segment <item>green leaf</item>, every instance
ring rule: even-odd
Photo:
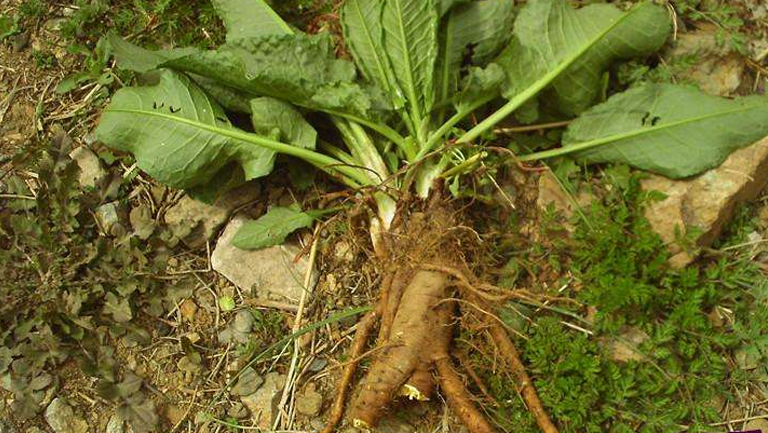
[[[470,46],[472,47],[472,63],[476,65],[484,65],[490,60],[509,42],[512,23],[513,2],[506,0],[484,0],[457,7],[448,16],[440,32],[440,53],[437,60],[436,77],[436,98],[439,103],[453,96],[458,87],[461,64]]]
[[[283,101],[269,97],[263,97],[250,100],[251,116],[252,124],[256,133],[269,136],[276,132],[274,139],[306,149],[315,149],[317,140],[317,132],[303,117],[299,111],[291,105]]]
[[[593,4],[575,11],[566,0],[530,0],[522,9],[516,21],[513,41],[496,60],[507,72],[507,84],[502,93],[509,101],[458,139],[459,144],[471,142],[526,103],[531,104],[542,91],[551,86],[551,90],[543,95],[563,113],[577,113],[594,103],[600,92],[603,72],[613,60],[646,55],[661,47],[671,31],[671,20],[664,8],[647,1],[636,5],[626,13],[609,4]],[[529,104],[527,112],[534,112]]]
[[[509,77],[503,96],[511,99],[538,85],[543,78],[554,72],[558,72],[552,83],[551,91],[546,96],[558,110],[566,114],[578,114],[595,102],[600,93],[603,71],[616,60],[646,56],[658,50],[665,42],[671,30],[671,20],[665,8],[649,2],[640,4],[625,13],[612,4],[592,4],[576,10],[566,0],[531,0],[521,11],[515,23],[513,41],[497,60],[505,69]]]
[[[19,22],[18,16],[12,17],[8,15],[2,14],[0,16],[0,42],[7,38],[19,32],[18,20]]]
[[[673,178],[685,178],[715,167],[725,160],[731,152],[754,143],[768,134],[768,97],[757,96],[729,99],[708,95],[694,88],[669,84],[649,84],[616,95],[589,110],[569,126],[563,138],[563,148],[525,156],[520,159],[529,160],[569,153],[586,162],[614,162],[623,163]]]
[[[461,92],[455,95],[456,99],[455,103],[457,112],[462,112],[476,106],[478,101],[484,101],[497,94],[505,79],[505,75],[503,70],[499,65],[492,63],[485,68],[475,67],[471,68],[469,73],[463,81]]]
[[[226,312],[234,310],[235,306],[236,306],[235,302],[233,298],[229,296],[221,296],[218,301],[219,307],[222,311]]]
[[[193,81],[205,91],[208,95],[212,97],[227,110],[242,113],[250,113],[250,98],[233,88],[219,83],[214,79],[193,74],[189,74]]]
[[[140,73],[144,73],[158,68],[164,63],[172,59],[187,56],[200,50],[191,47],[174,49],[151,51],[138,46],[124,40],[115,34],[109,34],[107,37],[108,42],[112,49],[116,60],[117,66],[121,69],[134,71]]]
[[[435,0],[435,5],[438,12],[439,17],[443,17],[455,7],[459,5],[468,3],[472,0]]]
[[[349,48],[359,69],[367,79],[375,83],[384,91],[387,98],[391,99],[392,105],[397,108],[402,107],[403,101],[402,91],[394,77],[394,73],[388,57],[383,47],[383,32],[381,20],[384,2],[377,0],[346,0],[343,5],[341,11],[341,22],[346,44]]]
[[[156,86],[124,88],[118,91],[104,113],[96,132],[98,138],[110,147],[133,153],[140,168],[161,182],[177,188],[189,188],[209,182],[219,170],[231,162],[237,162],[244,168],[246,180],[266,175],[272,170],[275,155],[274,151],[222,134],[235,131],[221,108],[204,94],[201,89],[184,76],[165,70]]]
[[[437,54],[437,29],[439,20],[433,0],[385,0],[382,13],[383,45],[394,71],[394,76],[411,108],[411,115],[416,118],[412,119],[418,124],[431,109],[434,97],[433,88],[433,76]]]
[[[294,32],[288,24],[263,0],[213,0],[213,4],[217,12],[222,19],[227,30],[226,40],[230,41],[238,39],[277,34],[293,34]]]
[[[266,214],[254,221],[248,221],[242,226],[233,239],[233,244],[238,248],[252,250],[277,245],[285,241],[286,237],[291,233],[301,228],[309,227],[314,221],[314,217],[306,213],[291,208],[281,207],[276,207],[269,210]]]
[[[175,58],[163,64],[163,66],[207,77],[225,85],[243,92],[250,96],[269,96],[287,101],[306,108],[337,110],[363,114],[370,108],[371,102],[369,97],[360,86],[355,83],[356,77],[355,65],[350,62],[336,59],[331,39],[326,35],[309,36],[303,35],[273,35],[256,38],[241,39],[224,45],[217,50],[196,52],[188,56]]]

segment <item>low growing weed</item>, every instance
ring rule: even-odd
[[[519,342],[544,404],[565,432],[650,432],[687,430],[705,432],[714,429],[708,424],[721,421],[719,413],[726,401],[736,403],[734,389],[758,386],[766,380],[765,360],[768,337],[763,325],[768,319],[768,283],[760,266],[737,250],[681,270],[672,270],[666,264],[669,254],[642,214],[643,203],[650,199],[648,193],[641,192],[636,174],[625,188],[615,188],[603,201],[586,210],[587,218],[578,220],[573,246],[555,253],[554,260],[561,261],[573,274],[580,288],[571,295],[596,311],[587,322],[574,323],[594,333],[589,335],[565,326],[562,322],[573,322],[572,317],[552,312],[538,315],[525,329],[531,339]],[[513,390],[504,387],[504,382],[491,380],[492,393],[502,402],[498,419],[520,417],[521,408]],[[718,247],[741,244],[754,227],[748,209],[742,211]],[[629,345],[637,356],[627,362],[617,362],[611,358],[617,341]],[[627,343],[629,330],[644,337],[640,344]]]

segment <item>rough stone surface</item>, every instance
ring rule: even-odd
[[[62,398],[56,398],[50,403],[45,412],[45,418],[48,424],[55,433],[87,433],[89,429],[88,425],[84,419],[74,412],[73,408]]]
[[[284,375],[272,372],[267,374],[264,378],[264,383],[255,393],[241,398],[243,405],[249,409],[257,427],[267,431],[271,431],[272,425],[278,412],[278,406],[286,379]]]
[[[12,425],[4,421],[0,420],[0,433],[18,433],[18,430]]]
[[[719,44],[717,38],[718,29],[713,25],[704,25],[696,30],[679,34],[676,42],[668,54],[669,58],[673,60],[695,55],[696,64],[681,73],[682,78],[691,80],[698,84],[701,89],[708,93],[724,96],[734,93],[741,84],[741,78],[745,70],[745,64],[740,55],[732,51],[728,44]]]
[[[563,212],[566,217],[572,216],[573,210],[573,203],[562,188],[554,174],[547,170],[539,177],[537,205],[541,211],[546,211],[551,205],[555,210]]]
[[[413,433],[418,432],[416,428],[407,422],[401,419],[393,417],[387,417],[381,421],[379,425],[376,430],[379,433]]]
[[[79,177],[79,184],[83,187],[95,187],[100,179],[102,179],[106,174],[97,155],[87,147],[82,146],[72,150],[69,154],[70,158],[76,162],[80,170]]]
[[[106,427],[106,433],[132,433],[133,429],[126,423],[116,414],[113,414],[110,418],[108,423]]]
[[[165,222],[174,234],[184,242],[189,248],[198,248],[203,246],[214,237],[220,227],[224,224],[235,209],[256,199],[261,191],[260,185],[254,182],[250,182],[227,193],[213,204],[204,203],[185,195],[181,200],[168,210],[165,215]]]
[[[695,241],[701,246],[708,246],[718,237],[739,203],[756,199],[768,181],[768,137],[753,145],[735,152],[720,166],[690,180],[676,181],[659,176],[653,176],[643,181],[643,188],[648,191],[655,190],[662,192],[668,197],[661,201],[651,203],[646,210],[646,215],[655,231],[662,237],[673,255],[669,263],[675,267],[683,267],[690,263],[695,257],[682,249],[676,242],[679,234],[683,235],[696,230],[702,231]]]
[[[755,419],[747,422],[743,429],[744,432],[755,431],[768,432],[768,420],[764,419]]]
[[[242,250],[235,247],[231,242],[235,234],[248,218],[241,216],[236,216],[227,226],[218,240],[211,257],[211,262],[213,269],[220,273],[251,296],[258,298],[290,303],[298,303],[303,290],[303,280],[310,264],[306,255],[302,256],[295,264],[293,259],[302,251],[298,246],[291,244],[285,244],[253,251]],[[309,290],[317,283],[317,274],[313,268]]]
[[[540,213],[548,211],[550,206],[556,211],[560,212],[569,220],[578,209],[589,205],[595,198],[594,196],[585,191],[580,191],[574,196],[569,195],[563,188],[554,174],[550,171],[546,171],[539,176],[538,185],[538,194],[536,203]],[[570,232],[574,230],[573,226],[566,222],[563,226]]]
[[[95,212],[96,217],[105,234],[116,236],[120,236],[125,230],[121,222],[123,219],[123,211],[118,201],[106,203],[98,207]]]
[[[323,403],[323,395],[316,391],[314,384],[309,384],[299,395],[296,401],[296,409],[300,414],[308,416],[315,416],[319,414]]]

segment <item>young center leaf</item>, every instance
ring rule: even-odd
[[[648,84],[616,95],[587,111],[569,126],[563,138],[563,148],[522,156],[521,160],[531,160],[566,154],[571,154],[586,162],[615,162],[627,164],[672,178],[686,178],[717,166],[734,150],[751,144],[768,134],[768,96],[753,96],[729,99],[709,95],[692,87],[669,84]]]
[[[413,122],[418,131],[430,110],[433,102],[433,76],[437,52],[437,31],[439,20],[433,0],[386,0],[382,10],[383,47],[389,58],[394,72],[394,77],[408,102]]]
[[[238,231],[235,235],[232,242],[234,246],[241,249],[252,250],[273,246],[283,243],[288,235],[299,229],[311,226],[315,219],[312,215],[300,211],[293,208],[285,207],[274,207],[261,217],[253,221],[247,221]]]
[[[394,73],[389,58],[383,48],[383,30],[381,20],[384,2],[377,0],[346,0],[342,6],[340,20],[344,33],[345,41],[351,52],[359,69],[366,78],[379,86],[395,108],[401,108],[404,101],[402,91],[394,77]]]
[[[503,96],[510,100],[505,105],[462,136],[458,142],[470,142],[546,89],[545,96],[556,109],[567,114],[579,113],[595,102],[600,92],[600,83],[605,69],[615,60],[648,55],[662,47],[671,30],[671,19],[664,8],[649,1],[638,4],[625,13],[612,4],[594,4],[575,9],[565,0],[530,0],[522,9],[515,22],[513,41],[495,61],[503,67],[507,75]]]
[[[293,29],[263,0],[212,0],[213,4],[218,14],[222,19],[227,30],[226,41],[232,41],[239,39],[279,34],[294,34]]]

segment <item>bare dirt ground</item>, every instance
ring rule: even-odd
[[[278,412],[285,431],[314,431],[323,425],[323,414],[330,400],[359,314],[322,324],[280,351],[264,351],[297,329],[370,304],[378,285],[365,233],[356,233],[354,218],[327,222],[315,237],[308,232],[296,242],[306,258],[314,244],[318,251],[311,259],[318,272],[318,284],[303,308],[301,322],[296,324],[297,305],[252,297],[211,269],[211,242],[189,249],[179,240],[185,237],[163,223],[165,215],[182,200],[181,194],[157,185],[118,160],[108,168],[111,177],[133,179],[109,200],[121,202],[120,221],[130,231],[128,209],[144,209],[157,226],[148,249],[131,249],[129,255],[145,255],[137,273],[152,273],[145,279],[159,295],[130,310],[135,322],[149,335],[142,341],[124,338],[125,333],[99,331],[98,341],[89,342],[115,351],[110,354],[120,372],[117,383],[128,383],[131,373],[143,379],[142,398],[131,402],[131,391],[118,400],[107,400],[99,390],[100,381],[84,374],[74,359],[59,365],[54,383],[41,387],[36,417],[20,417],[12,409],[16,396],[0,387],[0,433],[54,432],[44,410],[56,398],[65,398],[90,428],[73,427],[62,432],[82,433],[92,431],[115,433],[132,431],[114,419],[126,406],[143,416],[142,408],[153,406],[158,416],[156,432],[215,432],[253,430],[264,425],[254,411]],[[91,81],[63,96],[55,91],[63,77],[82,68],[84,57],[67,52],[70,41],[65,41],[56,27],[68,8],[57,4],[19,33],[0,45],[0,176],[14,175],[35,187],[35,174],[14,168],[31,162],[61,129],[72,141],[71,148],[92,143],[89,135],[102,105],[104,86]],[[463,432],[440,398],[393,409],[393,414],[377,432]],[[748,18],[746,68],[738,87],[752,91],[763,91],[768,45],[768,20],[756,0],[738,4]],[[259,186],[264,193],[237,209],[259,216],[269,204],[322,199],[323,192],[313,189],[301,193],[284,186],[285,172]],[[524,192],[515,198],[518,208],[537,213],[533,204],[537,194],[535,177],[515,172],[506,182]],[[724,419],[746,418],[764,407],[749,399],[749,407],[725,407]],[[556,284],[567,271],[546,264],[539,275],[539,282]],[[13,14],[21,2],[13,0],[0,4],[0,14]],[[539,227],[531,223],[515,236],[532,237]],[[265,353],[236,381],[232,379],[259,353]],[[768,205],[757,211],[768,228]],[[164,261],[165,265],[155,272],[145,262]],[[487,349],[487,358],[495,361],[497,354]],[[293,373],[293,380],[285,384],[287,374]],[[108,236],[100,226],[98,236]],[[151,256],[146,250],[163,251]],[[250,337],[238,340],[238,332]],[[473,344],[471,337],[465,338],[468,346]]]

